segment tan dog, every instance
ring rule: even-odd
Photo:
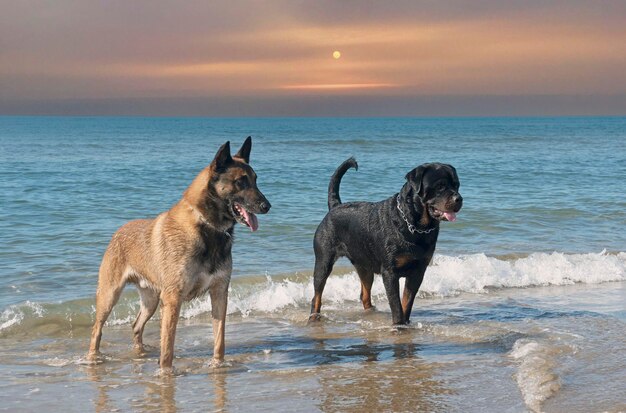
[[[180,201],[171,208],[154,219],[135,220],[124,225],[114,234],[101,262],[96,299],[96,317],[91,336],[89,357],[94,360],[98,355],[103,326],[126,284],[133,283],[138,287],[141,303],[140,311],[133,325],[134,345],[139,351],[143,351],[142,337],[145,324],[154,313],[160,301],[162,318],[161,322],[160,367],[168,370],[172,365],[176,328],[182,303],[209,292],[211,298],[214,340],[213,364],[220,364],[224,358],[224,340],[228,290],[232,268],[232,238],[236,221],[256,231],[258,223],[255,213],[267,213],[271,205],[256,186],[256,174],[248,164],[252,139],[248,137],[235,156],[231,158],[229,141],[221,146],[211,164],[201,171],[184,193]]]

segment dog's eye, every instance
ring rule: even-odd
[[[245,176],[236,181],[236,183],[239,189],[245,189],[249,187],[249,183],[247,177]]]

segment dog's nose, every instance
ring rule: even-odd
[[[460,194],[456,194],[452,197],[452,202],[453,200],[454,204],[460,207],[462,204],[463,199],[461,195]]]
[[[271,205],[268,201],[264,201],[259,204],[260,211],[263,213],[266,213],[270,210],[271,206]]]

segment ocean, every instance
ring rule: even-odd
[[[625,412],[626,404],[626,118],[336,118],[244,118],[0,117],[0,411],[130,411],[459,412]],[[272,204],[270,214],[259,216],[260,229],[254,233],[237,225],[226,332],[226,366],[215,370],[207,366],[213,352],[209,296],[198,298],[184,306],[176,340],[175,376],[158,375],[159,313],[147,324],[144,341],[156,347],[141,358],[132,352],[130,326],[139,308],[136,290],[129,285],[105,327],[102,344],[105,362],[94,366],[84,363],[94,311],[98,264],[113,232],[128,220],[155,216],[171,207],[225,140],[237,149],[249,134],[253,137],[251,163],[258,175],[258,186]],[[415,303],[410,328],[394,331],[380,276],[376,276],[373,292],[375,312],[363,312],[359,299],[360,283],[348,261],[339,260],[324,292],[323,322],[307,326],[312,287],[313,233],[327,211],[327,183],[334,169],[350,155],[358,159],[359,171],[349,170],[340,185],[342,201],[380,201],[400,190],[406,173],[419,164],[436,161],[453,164],[459,174],[464,205],[455,223],[442,223],[436,253]]]

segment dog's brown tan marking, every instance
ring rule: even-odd
[[[361,284],[361,289],[360,298],[363,306],[366,311],[374,307],[373,306],[371,300],[371,291],[374,279],[374,273],[365,268],[361,267],[356,267],[357,273],[359,276]],[[320,297],[320,308],[321,306],[321,295]]]
[[[426,209],[422,212],[420,219],[419,220],[420,225],[423,227],[429,227],[431,223],[431,217],[428,213]]]
[[[416,261],[415,257],[413,255],[407,254],[401,254],[397,256],[396,256],[394,260],[395,262],[395,268],[397,269],[401,269],[407,266],[412,262]]]
[[[222,145],[212,162],[198,174],[177,204],[154,219],[135,220],[125,224],[114,234],[101,262],[96,299],[96,313],[88,356],[95,359],[99,351],[103,326],[126,284],[134,283],[139,291],[141,307],[133,326],[134,344],[138,350],[143,351],[142,336],[146,322],[151,318],[160,302],[161,306],[161,346],[160,365],[164,370],[172,367],[176,329],[182,303],[209,291],[211,297],[214,340],[214,362],[219,363],[224,359],[224,339],[228,289],[232,268],[231,248],[235,221],[256,230],[258,223],[255,213],[267,213],[271,205],[256,186],[256,175],[248,164],[252,138],[248,137],[235,157],[231,157],[229,141]],[[246,183],[237,182],[245,177]]]

